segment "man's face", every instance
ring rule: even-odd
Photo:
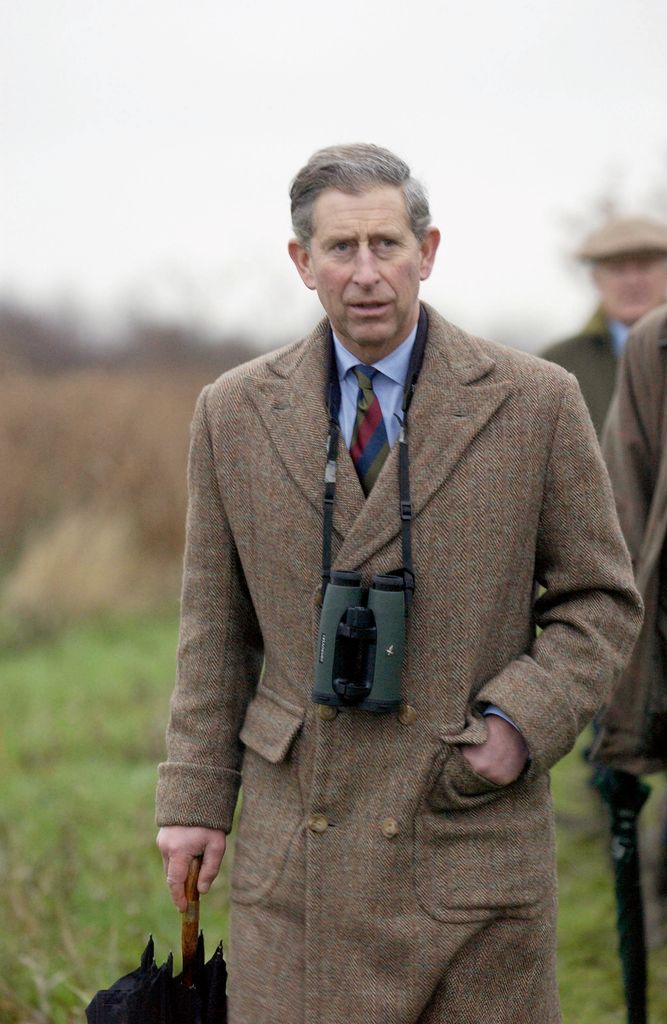
[[[654,308],[664,302],[667,294],[667,256],[659,254],[637,254],[598,262],[593,269],[593,278],[600,296],[602,308],[607,317],[631,325]]]
[[[336,334],[343,344],[362,361],[370,363],[386,356],[406,338],[417,322],[419,313],[418,295],[420,282],[430,275],[440,237],[437,228],[429,228],[420,244],[411,229],[401,188],[389,185],[372,188],[359,194],[349,194],[330,188],[316,198],[313,210],[313,235],[308,250],[293,239],[289,245],[289,253],[307,287],[316,290]]]

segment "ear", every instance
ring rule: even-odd
[[[430,276],[434,263],[441,237],[440,232],[436,227],[429,227],[426,232],[420,244],[421,261],[420,264],[420,280],[425,280]]]
[[[288,244],[288,252],[304,284],[311,290],[315,290],[316,286],[315,277],[312,271],[310,251],[295,239],[291,239]]]

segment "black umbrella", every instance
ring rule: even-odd
[[[136,970],[118,980],[108,989],[99,991],[86,1009],[87,1024],[227,1024],[226,997],[226,968],[221,943],[209,962],[205,963],[203,935],[199,934],[199,895],[197,889],[200,858],[192,863],[186,884],[187,910],[183,915],[181,940],[182,944],[183,970],[179,976],[173,978],[173,958],[171,952],[166,962],[159,968],[155,963],[153,938],[150,938]]]
[[[611,833],[611,852],[614,871],[620,958],[622,967],[628,1024],[647,1024],[646,968],[647,964],[643,904],[640,880],[640,865],[638,843],[637,819],[651,789],[635,775],[615,769],[599,767],[594,780],[609,810]]]

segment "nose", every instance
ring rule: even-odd
[[[650,277],[650,268],[644,261],[628,258],[620,263],[618,267],[618,276],[625,282],[638,283],[642,283]]]
[[[353,273],[353,282],[361,287],[367,288],[371,287],[377,283],[380,277],[377,262],[377,258],[369,247],[361,245],[358,249],[355,258]]]
[[[635,282],[643,280],[646,275],[644,267],[635,262],[628,261],[622,272],[622,276],[625,281]]]

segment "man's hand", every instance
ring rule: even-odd
[[[226,847],[226,835],[223,831],[200,827],[169,826],[160,828],[156,841],[161,853],[171,897],[179,911],[184,912],[187,908],[184,886],[191,861],[199,855],[204,855],[199,875],[198,888],[199,893],[206,893],[217,875]]]
[[[513,726],[497,715],[489,714],[485,718],[489,736],[484,743],[477,745],[461,745],[462,754],[476,773],[499,785],[507,785],[516,780],[523,770],[529,755],[528,748],[522,734]]]

